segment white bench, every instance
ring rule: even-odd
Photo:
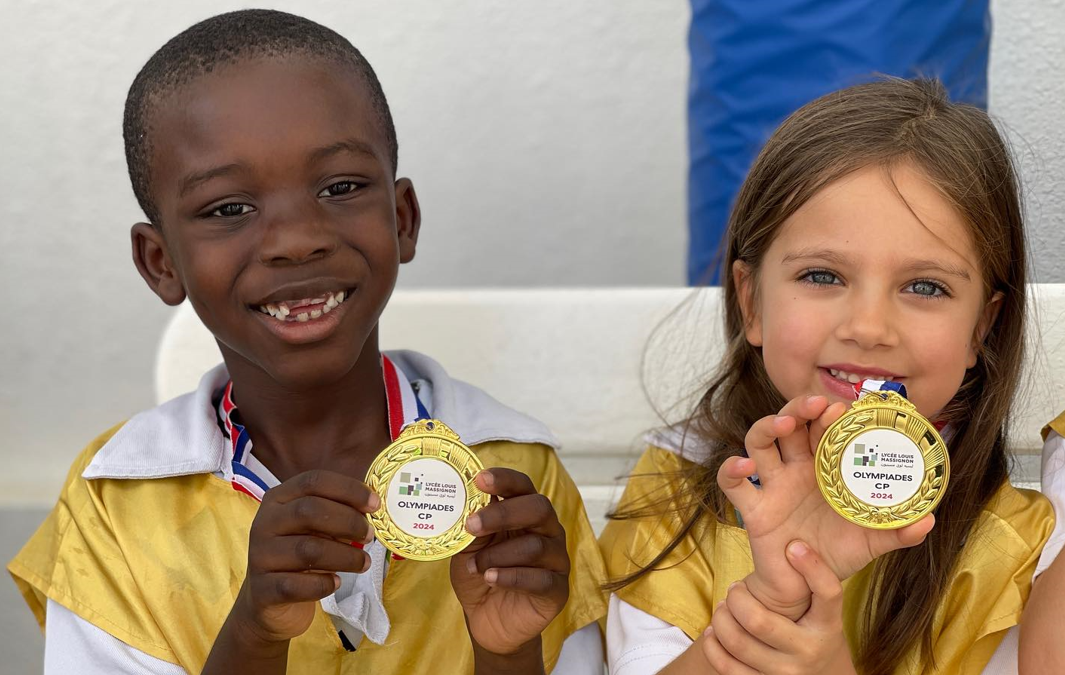
[[[675,420],[688,406],[721,355],[720,290],[719,289],[561,289],[396,291],[381,322],[381,344],[384,349],[410,348],[434,357],[454,376],[480,386],[505,403],[545,421],[563,442],[562,459],[584,494],[589,513],[598,531],[610,502],[619,495],[619,482],[641,451],[643,432],[662,423],[655,406]],[[1019,460],[1012,475],[1016,484],[1038,486],[1040,428],[1065,406],[1065,284],[1033,285],[1032,339],[1025,382],[1010,440]],[[221,360],[216,344],[187,303],[177,309],[162,339],[156,365],[156,397],[161,402],[195,387],[201,374]]]

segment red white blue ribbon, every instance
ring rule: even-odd
[[[232,485],[234,489],[261,501],[266,491],[281,483],[252,453],[252,441],[245,426],[240,422],[233,396],[233,383],[231,379],[225,387],[218,409],[225,432],[232,445]],[[395,440],[406,426],[418,420],[430,418],[428,412],[417,396],[408,378],[387,356],[382,355],[382,366],[390,435],[391,440]]]
[[[891,392],[895,392],[899,394],[904,398],[908,398],[906,389],[903,384],[891,381],[868,380],[864,380],[853,385],[855,393],[855,398],[858,399],[867,394],[872,393],[879,393],[886,399],[886,393]]]

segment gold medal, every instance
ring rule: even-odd
[[[897,529],[915,522],[935,509],[947,487],[949,476],[949,459],[945,443],[933,425],[903,396],[893,391],[875,391],[864,395],[826,431],[818,445],[815,462],[818,487],[829,505],[844,518],[861,526],[877,529]]]
[[[467,517],[490,502],[490,496],[474,486],[474,476],[485,468],[476,455],[460,441],[460,436],[440,421],[422,419],[411,424],[370,464],[365,482],[381,499],[381,508],[367,516],[380,542],[393,553],[407,559],[426,561],[448,558],[464,549],[475,537],[464,529]]]

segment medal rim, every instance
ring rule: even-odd
[[[377,455],[367,470],[366,485],[382,499],[380,509],[366,516],[375,533],[375,538],[391,552],[406,559],[421,561],[433,561],[449,558],[465,549],[476,537],[465,529],[467,518],[474,512],[487,505],[492,498],[474,485],[474,477],[485,468],[477,455],[444,423],[434,419],[417,421],[404,429],[396,439]],[[421,459],[432,459],[443,462],[452,468],[462,481],[467,492],[463,512],[456,522],[445,531],[431,537],[419,537],[405,532],[396,524],[388,510],[388,488],[396,473],[405,465]],[[475,467],[468,479],[464,479],[462,469],[447,457],[436,454],[416,454],[400,462],[393,458],[415,441],[422,441],[418,450],[424,450],[424,439],[433,439],[450,444],[467,455],[467,466]]]
[[[851,408],[827,428],[818,445],[815,458],[817,484],[823,498],[837,514],[849,521],[866,528],[888,530],[901,528],[918,521],[933,511],[940,502],[949,482],[949,454],[943,438],[931,423],[917,411],[916,406],[896,392],[870,392],[852,404]],[[846,449],[857,436],[878,429],[890,430],[903,435],[913,443],[925,461],[924,474],[915,494],[898,504],[887,506],[871,505],[857,497],[840,478],[839,484],[853,500],[852,511],[848,511],[831,493],[834,489],[829,480],[833,467],[838,467],[842,474],[842,462]],[[892,425],[877,423],[875,411],[879,409],[887,409],[906,414],[920,423],[924,433],[931,433],[936,442],[926,450],[904,430]],[[873,418],[861,424],[861,428],[847,433],[841,438],[834,438],[855,417],[873,411]],[[921,506],[907,517],[889,516],[889,520],[882,520],[885,513],[906,506],[911,501]],[[942,447],[942,459],[939,463],[928,460],[935,452]],[[942,475],[937,484],[933,473],[938,466],[942,466]],[[852,512],[856,505],[859,509],[856,513]]]

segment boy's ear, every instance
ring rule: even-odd
[[[407,178],[401,178],[395,182],[396,221],[400,252],[400,263],[407,263],[414,259],[417,241],[420,230],[420,223],[421,217],[418,199],[411,180]]]
[[[755,281],[753,272],[748,264],[740,260],[735,260],[732,269],[733,279],[736,290],[744,325],[745,337],[752,346],[762,347],[762,329],[760,316],[755,305]]]
[[[974,332],[967,360],[967,369],[975,366],[987,335],[994,323],[1001,308],[1004,295],[1001,291],[997,291],[985,305],[982,310]]]
[[[170,255],[165,239],[160,231],[147,223],[138,223],[131,228],[132,253],[134,262],[140,274],[154,293],[168,305],[175,306],[184,301],[186,294]]]

